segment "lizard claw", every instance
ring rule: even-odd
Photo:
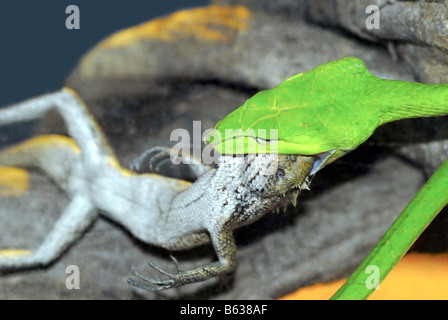
[[[170,153],[171,149],[164,147],[153,147],[153,148],[146,150],[139,156],[134,160],[130,166],[131,170],[138,173],[155,172],[159,172],[162,167],[170,160]]]
[[[184,272],[180,268],[177,260],[172,256],[170,256],[177,269],[177,273],[170,273],[162,269],[153,263],[147,260],[148,265],[160,273],[168,277],[169,278],[164,279],[156,278],[151,278],[142,274],[131,265],[131,273],[138,278],[146,282],[149,282],[153,286],[146,285],[138,282],[131,278],[129,278],[127,282],[131,285],[139,288],[151,291],[160,291],[183,285],[183,280],[182,282]]]

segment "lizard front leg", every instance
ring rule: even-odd
[[[218,257],[218,261],[206,265],[192,270],[186,271],[181,270],[176,260],[172,257],[174,263],[177,269],[177,273],[170,273],[165,271],[154,264],[148,261],[148,265],[166,277],[167,278],[152,278],[144,275],[135,269],[131,269],[132,274],[142,280],[149,283],[149,285],[138,282],[132,278],[128,279],[128,283],[133,286],[150,291],[159,291],[188,284],[207,280],[211,278],[232,272],[235,268],[236,264],[236,245],[232,231],[225,227],[218,229],[209,231],[216,253]]]

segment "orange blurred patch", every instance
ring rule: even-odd
[[[29,150],[35,150],[32,152],[36,152],[40,149],[53,148],[63,148],[72,149],[74,153],[80,154],[81,152],[79,148],[76,144],[72,138],[60,135],[52,134],[42,135],[35,137],[2,150],[3,155],[11,154],[15,154]]]
[[[0,257],[5,258],[15,258],[20,257],[25,255],[29,255],[31,254],[31,250],[25,249],[3,249],[5,250],[0,250]]]
[[[150,21],[134,27],[126,29],[115,34],[103,41],[98,48],[122,47],[134,42],[145,39],[159,39],[165,41],[172,41],[182,37],[193,37],[199,40],[206,41],[219,41],[228,42],[232,39],[230,31],[239,31],[247,29],[249,20],[251,13],[249,9],[243,6],[224,6],[212,5],[204,8],[197,8],[179,11],[168,16]]]
[[[369,298],[371,300],[443,300],[448,299],[448,254],[424,254],[412,253],[406,255],[397,265]],[[281,298],[281,300],[327,300],[342,286],[345,280],[339,280],[334,282],[326,284],[318,284],[302,288]]]
[[[23,169],[19,168],[11,167],[0,167],[0,196],[7,197],[12,197],[19,196],[29,190],[29,175],[27,171]]]

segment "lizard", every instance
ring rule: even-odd
[[[192,170],[196,175],[194,182],[162,176],[153,172],[145,172],[144,164],[150,162],[155,165],[168,156],[169,150],[156,148],[143,153],[133,164],[134,171],[122,167],[110,147],[101,129],[78,94],[70,88],[64,88],[59,91],[30,99],[0,110],[0,126],[39,118],[52,109],[56,109],[62,117],[71,137],[56,135],[39,136],[0,151],[0,166],[38,167],[68,194],[70,201],[53,227],[40,245],[28,254],[15,257],[0,256],[0,273],[45,266],[58,258],[92,223],[100,213],[122,225],[140,241],[174,251],[188,249],[211,242],[217,255],[217,261],[191,270],[183,271],[173,257],[178,272],[170,274],[149,261],[149,265],[165,277],[151,278],[132,268],[132,274],[150,285],[129,278],[128,283],[139,288],[158,291],[206,280],[233,271],[236,266],[236,245],[233,233],[235,228],[252,223],[267,213],[295,201],[300,191],[307,188],[308,178],[314,162],[314,156],[264,154],[260,155],[250,154],[237,157],[222,155],[216,168],[191,158]],[[266,168],[276,169],[266,175]]]

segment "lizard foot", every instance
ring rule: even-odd
[[[161,147],[157,146],[145,151],[133,161],[130,167],[131,170],[139,173],[154,172],[159,172],[161,167],[171,160],[170,157],[170,153],[171,149],[166,147]]]
[[[188,283],[186,273],[180,269],[178,262],[173,256],[170,256],[177,269],[177,273],[170,273],[165,271],[153,263],[147,260],[148,265],[152,268],[169,278],[164,279],[156,278],[151,278],[144,275],[132,267],[131,268],[131,273],[135,276],[143,280],[152,284],[151,286],[140,283],[131,278],[129,278],[127,282],[131,285],[139,288],[151,291],[160,291],[184,285],[184,284]]]
[[[184,153],[180,153],[170,148],[166,147],[155,146],[150,149],[146,150],[134,160],[130,166],[131,170],[137,173],[154,173],[174,178],[193,182],[204,173],[214,167],[205,163],[191,155]]]

